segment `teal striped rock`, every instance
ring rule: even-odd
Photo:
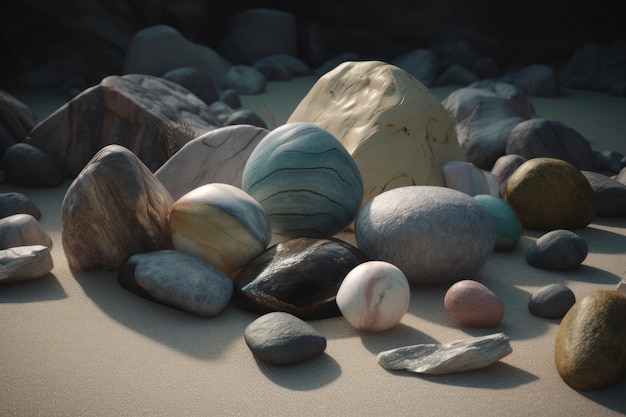
[[[357,165],[344,147],[332,134],[312,123],[294,122],[278,127],[265,136],[259,143],[250,156],[244,168],[242,182],[242,189],[258,201],[267,213],[273,233],[289,237],[316,236],[331,236],[347,228],[355,218],[363,197],[363,184]]]

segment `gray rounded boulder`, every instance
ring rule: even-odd
[[[436,186],[406,186],[387,191],[377,196],[364,205],[357,216],[355,223],[355,236],[357,245],[369,258],[382,260],[392,263],[402,270],[411,284],[430,284],[454,282],[472,277],[483,265],[493,251],[496,240],[496,227],[491,215],[481,204],[467,194],[448,188]]]

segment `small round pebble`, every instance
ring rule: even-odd
[[[324,352],[327,343],[325,337],[310,325],[301,319],[289,313],[283,312],[272,312],[261,316],[248,325],[244,332],[244,340],[255,357],[265,362],[275,365],[290,365],[305,361],[319,355]]]
[[[392,264],[382,261],[369,261],[360,264],[350,271],[343,281],[337,293],[336,302],[344,318],[357,329],[376,332],[392,328],[399,322],[407,311],[410,300],[410,287],[405,275],[401,270]]]
[[[564,284],[550,284],[539,289],[530,298],[528,305],[529,310],[533,315],[544,318],[563,318],[576,301],[573,291]]]
[[[470,280],[461,280],[451,286],[446,293],[444,299],[444,306],[449,315],[465,326],[478,327],[495,327],[500,323],[504,315],[505,310],[504,305],[497,295],[484,285],[476,281]]]
[[[526,258],[529,265],[546,270],[563,271],[573,269],[582,263],[588,254],[588,246],[584,239],[575,233],[571,231],[563,229],[559,229],[548,232],[539,237],[533,245],[528,249]]]

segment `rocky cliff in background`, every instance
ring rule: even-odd
[[[449,0],[427,0],[418,2],[335,0],[310,2],[278,1],[239,1],[181,0],[174,2],[163,0],[86,0],[79,2],[68,1],[22,0],[3,12],[0,18],[2,58],[0,62],[0,83],[4,85],[18,82],[30,87],[50,86],[77,91],[98,83],[104,76],[121,73],[127,48],[137,30],[158,24],[170,25],[191,41],[209,46],[235,64],[239,63],[229,35],[235,17],[243,10],[261,7],[281,10],[293,16],[297,36],[294,45],[297,57],[315,68],[341,53],[353,53],[365,59],[388,59],[419,48],[427,48],[446,40],[466,40],[483,55],[493,57],[502,69],[540,63],[554,66],[566,60],[582,45],[589,42],[606,42],[624,38],[625,31],[617,13],[609,7],[578,7],[575,3],[565,8],[562,2],[529,0],[522,3],[512,2]]]

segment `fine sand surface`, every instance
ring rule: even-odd
[[[54,271],[41,279],[0,285],[0,416],[436,416],[614,416],[626,414],[626,382],[598,391],[583,392],[570,389],[558,376],[554,363],[554,343],[559,321],[531,316],[526,305],[532,293],[548,283],[566,283],[578,298],[596,288],[614,289],[626,276],[626,218],[599,218],[587,228],[576,230],[588,243],[590,253],[582,265],[571,272],[551,272],[530,267],[525,260],[526,249],[542,232],[527,231],[514,251],[493,254],[475,277],[501,297],[507,309],[501,325],[491,329],[463,328],[445,312],[442,299],[449,285],[413,287],[409,311],[397,327],[382,333],[357,332],[342,317],[309,322],[327,337],[328,345],[324,355],[293,367],[272,367],[254,359],[243,339],[244,328],[258,316],[230,305],[218,317],[201,318],[142,299],[118,286],[115,272],[77,272],[69,270],[61,244],[61,203],[70,181],[60,187],[48,189],[23,188],[0,184],[0,192],[21,191],[42,210],[41,224],[53,238]],[[432,376],[387,371],[375,362],[377,353],[397,347],[423,343],[444,342],[502,332],[511,338],[512,353],[491,367],[455,374]],[[626,99],[587,92],[565,90],[562,98],[533,100],[540,115],[562,121],[580,131],[598,150],[616,150],[626,153]],[[278,124],[283,123],[315,80],[309,77],[269,85],[266,94],[243,97],[244,106],[265,116],[263,106],[269,107]],[[19,97],[43,116],[59,105],[59,96],[26,94]],[[432,89],[436,97],[443,99],[451,89]]]

